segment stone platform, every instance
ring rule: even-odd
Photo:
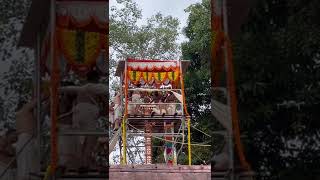
[[[109,179],[112,180],[211,180],[211,165],[194,165],[190,166],[186,165],[182,165],[170,166],[160,164],[162,165],[128,165],[124,166],[120,165],[114,165],[110,166],[109,171]]]

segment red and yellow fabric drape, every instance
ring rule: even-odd
[[[80,75],[84,75],[96,65],[98,58],[105,58],[101,57],[103,51],[106,51],[107,47],[108,31],[108,16],[107,11],[109,2],[100,0],[89,1],[81,0],[82,1],[66,0],[56,0],[56,28],[57,50],[60,61],[64,61],[60,64],[66,67],[59,67],[63,72],[71,69]],[[50,63],[51,65],[50,59],[47,58],[49,46],[48,40],[46,37],[43,43],[43,50],[41,58],[42,72],[47,72],[51,75]]]
[[[98,32],[102,34],[106,34],[108,30],[108,19],[109,19],[107,11],[108,9],[108,2],[104,0],[80,0],[82,1],[76,0],[57,0],[57,18],[56,16],[57,22],[58,27],[66,29],[79,30],[91,32]]]
[[[165,82],[163,81],[169,80],[174,83],[178,81],[180,76],[180,67],[178,61],[174,60],[144,60],[128,59],[127,62],[128,66],[127,67],[128,74],[127,72],[128,79],[134,84],[136,84],[141,80],[142,80],[147,83],[152,83],[154,80],[154,82],[159,84]]]
[[[128,78],[132,83],[136,84],[141,80],[142,80],[147,83],[152,83],[150,82],[154,81],[157,83],[162,83],[168,79],[169,80],[172,82],[177,82],[179,79],[179,75],[180,75],[178,70],[174,71],[164,72],[151,72],[147,71],[143,72],[144,71],[139,71],[129,70],[128,73]]]
[[[77,72],[78,71],[87,71],[96,64],[96,62],[101,54],[103,48],[105,50],[107,42],[106,43],[107,35],[103,34],[94,32],[85,32],[77,30],[72,30],[57,28],[57,36],[58,40],[59,48],[61,54],[67,62],[70,67]]]

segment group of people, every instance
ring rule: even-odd
[[[59,128],[60,132],[69,131],[92,132],[97,130],[98,117],[104,116],[107,98],[107,93],[108,89],[106,85],[99,83],[99,75],[96,71],[92,71],[87,74],[87,83],[81,86],[68,85],[64,86],[59,89],[61,96],[59,123]],[[81,135],[83,136],[59,136],[59,166],[63,168],[82,169],[81,171],[86,171],[97,165],[95,159],[93,149],[100,147],[102,142],[106,143],[106,137],[89,136]]]
[[[129,95],[128,110],[128,114],[131,115],[143,115],[141,116],[148,115],[176,115],[182,113],[178,110],[182,108],[180,107],[179,109],[179,105],[177,99],[172,91],[155,91],[151,92],[141,91],[132,91]],[[171,103],[176,103],[174,104],[169,104]]]
[[[106,113],[105,108],[108,86],[99,83],[99,75],[96,71],[92,71],[87,74],[86,84],[79,86],[75,86],[71,83],[64,84],[59,90],[58,134],[67,131],[95,131],[98,118]],[[38,124],[35,114],[37,107],[37,99],[35,98],[28,102],[23,102],[18,106],[18,110],[16,114],[16,129],[11,131],[4,136],[0,136],[0,171],[6,167],[11,160],[16,159],[16,167],[12,167],[11,170],[16,168],[15,179],[20,180],[25,180],[30,179],[30,173],[37,173],[40,169],[40,164],[39,145],[37,139],[36,129]],[[106,137],[88,136],[58,136],[58,167],[64,170],[69,169],[78,169],[86,172],[90,167],[96,167],[95,157],[92,157],[94,153],[99,154],[93,150],[101,149],[107,142]],[[41,98],[41,111],[46,111],[50,117],[50,105],[49,98],[50,94],[44,94]],[[9,170],[1,179],[13,179]],[[43,107],[45,103],[48,107]]]
[[[156,82],[153,76],[152,78],[153,79],[148,82],[145,82],[142,77],[138,82],[136,82],[134,83],[129,80],[129,81],[128,85],[129,89],[141,88],[150,89],[173,89],[171,88],[175,87],[175,83],[174,83],[168,79],[166,79],[161,83],[156,83]]]
[[[135,84],[129,82],[128,103],[128,115],[140,116],[144,116],[165,115],[182,115],[182,108],[180,103],[182,102],[181,95],[173,90],[172,91],[164,90],[163,91],[160,89],[172,89],[172,83],[168,80],[164,81],[159,87],[156,86],[154,81],[150,81],[154,83],[146,83],[141,79],[139,83]],[[111,126],[114,130],[118,129],[120,125],[121,121],[121,115],[123,111],[120,100],[121,100],[121,96],[119,92],[117,92],[114,98],[109,107],[109,118]],[[156,89],[156,88],[161,90],[149,90],[152,89]],[[125,100],[123,98],[123,104],[125,104]]]

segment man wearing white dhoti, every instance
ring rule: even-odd
[[[39,169],[38,165],[40,161],[38,160],[39,156],[37,153],[37,143],[34,135],[36,126],[36,120],[33,115],[33,111],[36,106],[36,99],[33,99],[31,102],[24,104],[22,108],[17,112],[16,116],[16,128],[18,136],[18,140],[16,144],[17,160],[17,179],[21,180],[25,180],[29,179],[29,174],[32,172],[37,172]]]
[[[15,180],[16,178],[16,172],[15,163],[11,165],[8,169],[6,169],[11,162],[14,158],[15,153],[14,149],[12,145],[12,136],[11,136],[7,134],[7,136],[1,136],[0,139],[0,179],[11,180]]]
[[[73,128],[83,131],[92,131],[96,130],[96,126],[97,120],[99,116],[100,110],[97,100],[100,96],[106,96],[108,89],[106,85],[98,83],[99,79],[99,75],[96,71],[92,71],[87,74],[87,79],[88,83],[82,86],[66,86],[60,88],[60,93],[68,93],[77,95],[76,102],[77,102],[73,110],[73,119],[72,124]],[[82,150],[82,154],[81,163],[80,163],[84,170],[88,168],[94,166],[89,163],[92,163],[93,159],[91,156],[92,151],[92,147],[96,144],[96,136],[89,136],[85,138]]]
[[[229,168],[230,158],[228,150],[228,145],[225,143],[223,146],[222,150],[218,155],[214,156],[212,160],[214,164],[213,163],[213,168],[216,170],[227,170]]]
[[[80,138],[77,136],[59,136],[58,145],[59,163],[58,163],[60,168],[62,168],[62,172],[69,169],[75,169],[79,167],[79,162],[81,157],[81,153]],[[67,131],[71,131],[72,129],[72,110],[73,104],[75,97],[66,94],[62,94],[59,107],[60,108],[59,123],[59,130],[60,132]]]
[[[143,102],[139,91],[134,91],[132,97],[132,103],[141,103]],[[133,115],[139,115],[141,113],[140,109],[140,105],[138,104],[135,104],[131,105],[131,107],[133,109],[129,109],[131,110]]]
[[[114,102],[111,102],[110,106],[109,104],[109,120],[110,128],[113,129],[115,125],[115,117],[114,106],[115,106]]]
[[[121,107],[121,96],[119,92],[118,92],[114,98],[114,102],[113,100],[114,104],[114,128],[115,130],[119,128],[121,121],[122,108]]]

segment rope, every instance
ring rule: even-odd
[[[206,133],[192,125],[190,126],[200,132],[209,137],[212,137],[210,135]]]
[[[188,143],[179,142],[168,140],[155,136],[150,135],[154,138],[168,142],[170,142],[184,145],[188,145]],[[200,146],[207,147],[211,147],[211,145],[207,144],[193,143],[190,144],[193,146]],[[136,130],[140,130],[139,129],[128,123],[127,124]]]
[[[191,153],[194,155],[200,160],[203,162],[204,162],[205,165],[207,165],[205,161],[206,160],[201,159],[199,156],[194,153]]]
[[[51,166],[49,165],[46,170],[46,172],[43,180],[48,180],[50,176],[50,175],[52,172]]]
[[[34,137],[34,134],[33,136],[29,138],[18,152],[16,156],[10,161],[4,171],[1,173],[0,178],[1,179],[12,165],[16,160],[19,155],[21,154],[24,149],[31,141]]]

